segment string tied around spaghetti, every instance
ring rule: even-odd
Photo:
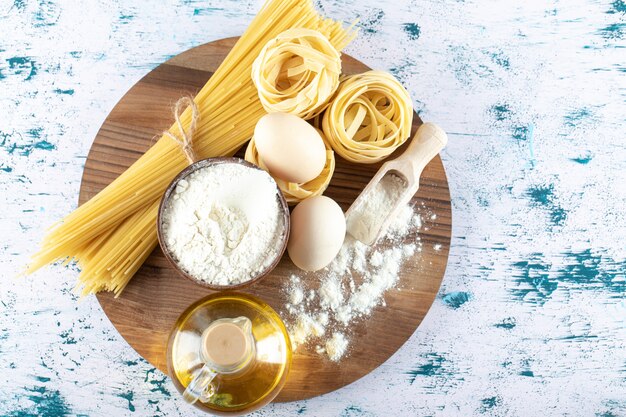
[[[190,164],[193,164],[196,160],[196,158],[193,147],[193,134],[194,134],[199,116],[199,112],[196,104],[192,98],[187,96],[183,96],[175,103],[174,113],[175,121],[179,131],[180,137],[168,131],[164,131],[163,135],[168,137],[177,143],[180,147]],[[181,121],[181,117],[182,113],[186,107],[191,107],[191,121],[188,129],[184,128]]]

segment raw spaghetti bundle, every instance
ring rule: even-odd
[[[252,70],[252,79],[258,90],[259,98],[264,108],[269,112],[281,112],[294,114],[304,119],[312,118],[322,111],[337,88],[341,71],[340,53],[327,37],[315,30],[305,29],[292,29],[282,33],[267,43],[255,61]]]
[[[413,107],[409,94],[399,82],[390,74],[380,71],[369,71],[364,73],[343,78],[337,91],[330,104],[323,115],[322,124],[323,131],[333,149],[341,156],[347,160],[358,163],[375,163],[385,158],[406,141],[410,134],[413,114]]]
[[[45,235],[40,251],[35,254],[26,272],[31,273],[45,265],[61,260],[77,262],[81,269],[79,280],[85,294],[106,290],[120,293],[157,244],[156,229],[157,210],[162,194],[169,183],[188,163],[178,144],[168,137],[161,139],[119,177],[89,201],[68,215]],[[336,50],[341,50],[353,39],[355,33],[342,27],[341,23],[321,17],[315,10],[311,0],[268,0],[217,70],[193,100],[199,111],[199,120],[194,135],[194,150],[197,158],[231,155],[251,137],[256,123],[265,112],[250,76],[252,65],[264,45],[284,31],[294,28],[314,29],[322,34]],[[182,137],[191,124],[191,108],[187,107],[180,117],[180,128],[177,122],[168,131],[175,137]]]
[[[326,148],[326,160],[325,165],[321,173],[314,179],[308,182],[300,184],[285,181],[279,178],[274,178],[282,192],[286,200],[290,205],[298,203],[307,198],[320,195],[325,191],[329,184],[335,169],[335,159],[334,154],[322,132],[316,128],[324,141]],[[254,138],[252,138],[249,143],[245,153],[245,159],[254,164],[269,172],[269,170],[260,158],[255,143]]]

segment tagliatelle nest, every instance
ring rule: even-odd
[[[335,157],[333,152],[323,134],[319,129],[317,129],[323,139],[326,149],[326,160],[325,165],[321,173],[314,179],[306,183],[300,184],[288,182],[278,178],[274,178],[282,192],[288,204],[293,205],[307,198],[320,195],[325,191],[329,184],[334,172],[335,166]],[[247,147],[245,154],[245,160],[258,166],[266,171],[269,171],[259,156],[255,143],[254,138],[252,138]]]
[[[326,106],[339,85],[339,78],[341,71],[341,63],[340,54],[324,35],[317,31],[309,29],[291,29],[282,33],[266,44],[252,66],[252,79],[258,90],[259,98],[264,108],[269,112],[281,112],[293,114],[308,120],[320,113]]]
[[[365,73],[343,77],[335,95],[323,116],[322,129],[333,150],[347,160],[357,163],[375,163],[385,158],[405,142],[410,135],[413,115],[413,106],[409,94],[399,82],[390,74],[380,71],[369,71]]]

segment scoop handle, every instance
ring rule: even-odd
[[[432,159],[446,146],[448,139],[445,131],[436,124],[428,122],[421,125],[414,136],[405,152],[394,161],[403,165],[408,165],[413,178],[406,178],[411,182],[419,183],[419,179],[423,170],[429,162]],[[408,171],[403,173],[407,175]]]

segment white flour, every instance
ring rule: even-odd
[[[325,346],[325,350],[328,355],[329,359],[334,361],[338,361],[342,358],[345,353],[348,346],[348,341],[343,333],[335,332],[331,338],[326,342]]]
[[[406,189],[406,181],[397,175],[388,172],[373,188],[364,195],[359,198],[358,205],[353,208],[346,220],[347,230],[354,237],[363,242],[373,242],[383,224],[384,220],[388,217]]]
[[[303,273],[300,277],[292,275],[286,288],[290,302],[286,307],[290,317],[287,323],[294,347],[315,340],[317,344],[316,351],[334,361],[339,361],[349,349],[349,331],[357,321],[370,315],[376,306],[384,304],[384,293],[397,286],[400,270],[405,260],[413,256],[422,249],[417,234],[421,227],[421,219],[411,206],[404,206],[390,225],[381,243],[387,243],[387,249],[380,245],[368,246],[348,235],[339,253],[330,265],[322,270],[312,273]],[[306,299],[301,295],[310,293]],[[334,330],[330,336],[330,327]],[[411,233],[416,234],[413,239]]]
[[[268,267],[277,255],[281,245],[280,239],[285,227],[282,217],[275,183],[266,172],[241,165],[228,163],[197,170],[179,182],[164,210],[164,232],[166,244],[182,268],[192,276],[214,285],[226,285],[242,283],[251,279]]]

